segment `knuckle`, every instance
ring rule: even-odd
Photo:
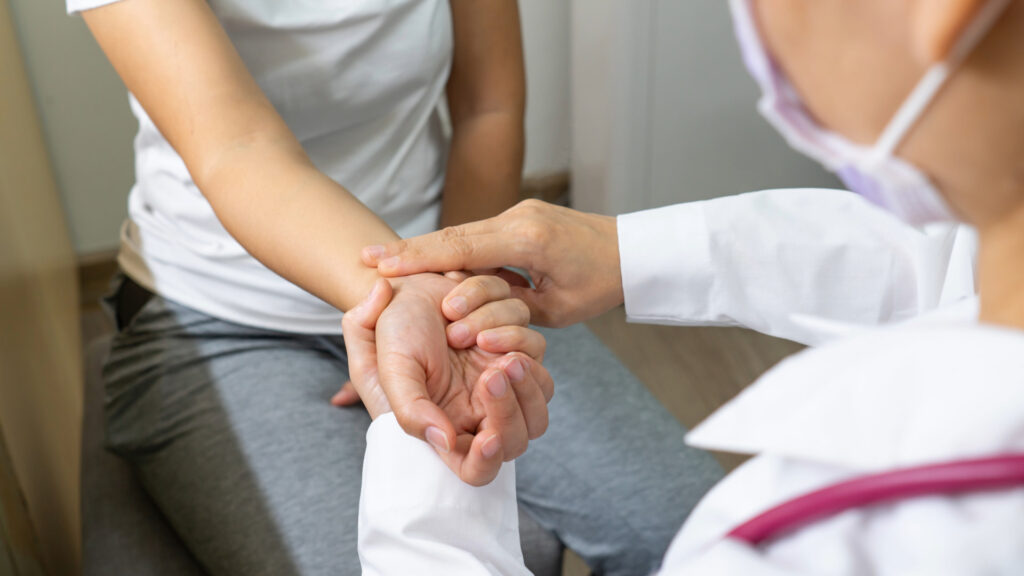
[[[521,322],[529,322],[531,315],[528,305],[523,301],[519,299],[510,299],[509,303],[514,318]]]
[[[415,421],[415,410],[410,404],[400,404],[398,405],[392,404],[392,408],[395,415],[396,419],[405,432],[410,433],[411,428]]]
[[[415,252],[415,246],[407,240],[401,239],[403,240],[397,240],[388,244],[386,250],[385,255],[380,258],[381,261],[389,257],[403,255]]]
[[[483,308],[478,310],[469,318],[467,320],[476,331],[481,331],[496,327],[497,322],[493,311],[487,308]]]
[[[485,295],[491,299],[505,298],[511,293],[511,289],[508,283],[503,279],[497,276],[491,275],[486,275],[474,277],[479,279],[478,284]]]
[[[553,397],[555,393],[555,389],[553,380],[549,376],[544,382],[542,386],[542,390],[545,396],[547,402],[550,402]]]
[[[461,255],[466,256],[471,253],[472,244],[466,240],[466,236],[462,228],[457,226],[448,226],[439,231],[438,233],[443,243],[447,245],[452,250]]]
[[[457,239],[452,239],[449,244],[450,249],[456,254],[464,259],[470,258],[474,253],[474,247],[473,243],[464,238],[459,238]]]
[[[533,332],[535,340],[536,352],[536,358],[537,362],[542,362],[543,358],[546,353],[546,349],[547,343],[546,338],[540,333],[534,330]]]
[[[442,228],[438,233],[442,239],[446,240],[450,240],[463,237],[464,234],[461,228],[457,226],[447,226]]]
[[[472,276],[466,279],[463,283],[467,291],[479,291],[485,287],[489,277],[485,275],[475,275],[477,276]]]
[[[546,417],[531,427],[530,434],[530,440],[535,440],[541,437],[547,430],[549,425],[549,421],[547,417]]]
[[[506,461],[517,458],[525,453],[528,447],[529,441],[525,435],[522,441],[512,443],[510,446],[506,447],[505,454]]]
[[[544,223],[533,220],[527,220],[517,224],[513,232],[514,242],[513,249],[521,253],[532,254],[536,253],[540,247],[547,245],[551,240],[551,235],[550,230]]]
[[[536,245],[542,245],[549,241],[551,237],[551,228],[544,223],[539,221],[531,221],[524,226],[522,234],[524,238],[530,241]]]
[[[534,198],[529,198],[519,202],[515,207],[518,211],[529,214],[535,214],[543,210],[547,203]]]
[[[479,306],[485,301],[486,291],[482,283],[482,276],[474,276],[464,281],[459,288],[460,294],[470,303],[471,311],[473,306]]]
[[[349,337],[355,337],[358,330],[362,327],[358,313],[358,309],[344,314],[343,315],[341,323],[343,334]]]

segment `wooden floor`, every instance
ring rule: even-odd
[[[684,425],[691,428],[754,380],[762,373],[783,358],[801,349],[800,345],[737,328],[692,328],[626,324],[624,310],[620,307],[588,322],[589,327]],[[112,328],[96,302],[104,291],[113,268],[110,264],[91,268],[83,274],[82,299],[82,320],[83,342],[88,342]],[[565,576],[587,575],[587,568],[574,554],[566,554]],[[735,455],[715,454],[728,470],[738,465],[743,459]]]

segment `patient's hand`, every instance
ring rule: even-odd
[[[405,432],[429,442],[452,470],[469,484],[486,484],[499,472],[501,461],[514,459],[526,449],[529,440],[540,436],[547,427],[547,403],[552,393],[551,377],[541,365],[545,346],[543,336],[527,328],[529,313],[521,302],[509,298],[509,286],[496,277],[478,276],[463,281],[464,303],[445,301],[442,316],[442,301],[459,282],[436,274],[422,274],[390,281],[380,280],[365,302],[346,313],[343,323],[352,382],[373,418],[392,409]],[[344,388],[334,400],[336,404],[353,403],[356,396]],[[450,325],[446,316],[461,320]]]

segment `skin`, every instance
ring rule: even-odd
[[[1024,192],[1024,34],[1024,3],[1012,2],[999,21],[956,72],[895,153],[924,170],[959,216],[978,230],[980,241],[978,268],[982,321],[1024,329]],[[866,0],[858,3],[839,0],[763,0],[754,3],[758,25],[771,53],[819,123],[862,144],[873,143],[929,65],[943,58],[982,2],[978,0]],[[534,203],[525,210],[510,210],[497,217],[410,240],[368,247],[362,254],[364,262],[390,277],[429,270],[504,265],[526,267],[535,277],[560,279],[558,305],[576,304],[570,311],[547,308],[539,294],[524,297],[539,318],[582,319],[622,302],[621,287],[568,283],[576,278],[567,268],[591,269],[590,279],[615,275],[618,270],[614,221],[606,222],[595,235],[594,216]],[[557,233],[540,233],[555,217],[559,221]]]
[[[438,309],[438,301],[458,283],[453,279],[427,274],[428,292],[392,290],[390,283],[380,279],[365,302],[348,312],[343,321],[354,399],[357,391],[373,418],[392,409],[390,403],[397,399],[396,417],[404,418],[403,411],[414,413],[447,412],[460,415],[453,419],[451,431],[430,427],[419,432],[433,446],[447,465],[469,484],[482,485],[494,479],[502,461],[514,459],[525,451],[529,440],[541,436],[548,426],[546,406],[554,391],[550,375],[541,367],[545,346],[543,337],[524,326],[508,325],[502,318],[507,314],[519,314],[523,303],[513,299],[500,300],[501,291],[485,297],[476,313],[483,319],[481,337],[490,325],[497,325],[512,338],[512,346],[469,345],[458,349],[445,346],[445,322],[420,322],[415,319]],[[382,389],[388,380],[426,381],[426,388],[420,391],[408,386],[409,397],[388,397]],[[406,338],[427,344],[414,348],[395,345]],[[526,325],[529,317],[524,317],[516,322]]]
[[[382,246],[370,246],[363,250],[363,261],[369,266],[376,266],[383,276],[399,276],[431,270],[495,268],[501,266],[514,266],[528,270],[536,288],[514,286],[512,294],[529,305],[533,321],[540,325],[563,327],[599,314],[623,302],[623,298],[615,218],[584,213],[534,200],[527,200],[491,219],[446,229],[427,235]],[[445,301],[463,298],[468,289],[454,291]]]
[[[442,226],[451,226],[492,216],[513,205],[519,199],[524,150],[525,75],[518,7],[516,0],[451,0],[455,49],[447,92],[453,135],[442,203]]]
[[[200,0],[126,0],[84,12],[84,20],[124,82],[186,164],[193,179],[227,230],[249,253],[278,274],[343,311],[363,300],[380,276],[360,263],[359,248],[369,242],[387,242],[398,238],[391,229],[344,188],[316,169],[300,144],[253,79],[208,4]],[[470,150],[485,140],[501,160],[492,174],[478,168],[480,158],[464,151],[451,156],[444,208],[450,222],[476,213],[464,207],[481,186],[509,180],[510,169],[522,160],[522,135],[509,125],[522,115],[522,99],[494,97],[494,90],[522,92],[521,54],[516,68],[518,20],[506,19],[474,32],[473,24],[506,14],[514,0],[486,3],[452,0],[452,14],[458,42],[456,47],[457,77],[452,78],[448,90],[456,96],[455,140]],[[381,379],[381,385],[403,428],[423,439],[430,428],[443,432],[434,445],[456,446],[456,431],[471,428],[467,422],[485,417],[480,410],[470,410],[469,402],[449,402],[431,411],[405,409],[405,401],[424,393],[428,383],[421,379]],[[431,336],[448,321],[441,315],[441,297],[436,288],[440,275],[424,275],[392,282],[397,304],[414,295],[436,306],[413,317],[410,325]],[[378,339],[378,344],[402,350],[428,367],[444,366],[465,378],[464,386],[475,386],[478,375],[467,370],[456,372],[461,357],[440,346],[409,339],[392,332]],[[546,407],[533,402],[521,407],[530,422],[546,417]],[[516,427],[504,431],[510,439],[521,435]],[[506,73],[489,72],[485,78],[477,77],[491,66]],[[505,451],[513,454],[519,449],[512,444]]]

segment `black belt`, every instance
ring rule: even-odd
[[[121,284],[115,297],[115,314],[118,331],[122,330],[131,323],[140,311],[154,295],[154,294],[134,281],[130,278],[126,276]]]

